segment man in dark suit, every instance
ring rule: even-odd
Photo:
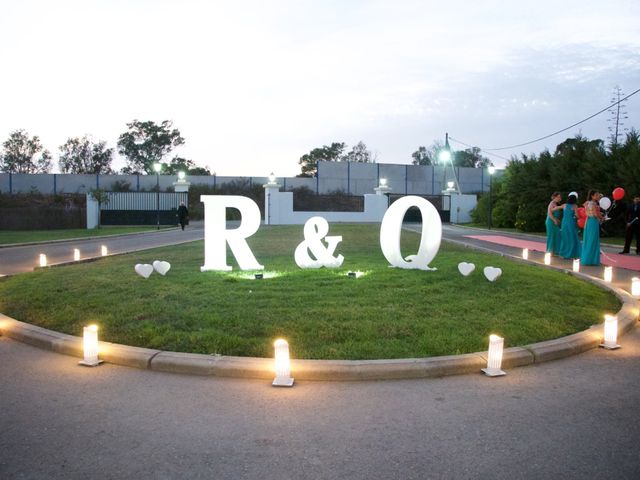
[[[619,254],[626,254],[630,252],[630,248],[633,237],[635,236],[636,240],[636,254],[640,254],[640,194],[635,194],[633,200],[633,204],[628,208],[626,216],[626,226],[625,243],[623,251]]]

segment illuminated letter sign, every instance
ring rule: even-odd
[[[413,196],[406,196],[394,202],[388,209],[383,218],[380,231],[380,243],[383,254],[392,266],[407,269],[435,270],[428,266],[438,252],[442,235],[442,226],[440,217],[435,207],[427,200],[421,197]],[[402,225],[405,214],[410,207],[419,207],[422,217],[422,228],[420,245],[417,254],[408,256],[406,260],[402,257],[400,243]]]
[[[304,230],[304,236],[305,240],[298,245],[294,254],[295,261],[300,268],[318,268],[322,267],[333,268],[341,267],[344,258],[341,254],[334,258],[333,254],[338,243],[342,241],[342,236],[327,236],[329,229],[329,225],[326,219],[322,217],[312,217],[305,223]],[[309,255],[308,250],[315,256],[315,260]],[[327,246],[322,243],[322,239],[326,240]]]
[[[205,242],[205,261],[200,271],[216,270],[227,271],[233,270],[231,266],[227,265],[226,256],[226,245],[228,244],[241,270],[260,270],[265,268],[256,261],[245,239],[254,234],[260,226],[261,216],[259,208],[255,202],[247,197],[233,196],[201,195],[200,200],[204,203],[205,213],[204,238]],[[237,208],[241,214],[241,222],[238,228],[230,230],[226,229],[226,208]]]

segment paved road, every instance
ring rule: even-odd
[[[203,222],[194,222],[183,231],[181,229],[161,230],[156,232],[91,239],[74,240],[45,244],[0,248],[0,275],[10,275],[32,271],[39,263],[39,254],[43,253],[47,255],[49,264],[73,261],[73,249],[78,248],[81,252],[81,259],[92,258],[101,256],[101,246],[106,245],[110,254],[122,253],[188,242],[202,239],[204,234]]]
[[[0,375],[2,379],[0,406],[0,478],[55,479],[95,478],[116,479],[416,479],[435,478],[521,479],[640,478],[640,385],[640,332],[636,329],[624,339],[621,351],[596,350],[564,360],[511,370],[506,377],[490,378],[478,374],[425,380],[342,383],[299,382],[293,389],[275,389],[268,382],[174,375],[109,365],[92,369],[76,366],[76,360],[0,337]]]
[[[300,382],[292,389],[277,389],[262,381],[185,376],[106,365],[92,369],[77,366],[74,358],[46,352],[0,336],[0,478],[38,479],[112,478],[161,479],[205,478],[226,479],[372,479],[479,478],[502,479],[595,478],[640,479],[640,329],[635,329],[621,340],[623,349],[615,351],[595,350],[565,360],[510,370],[506,377],[488,378],[480,374],[421,380],[344,383]]]

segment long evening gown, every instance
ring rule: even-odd
[[[571,204],[565,204],[563,211],[563,217],[561,225],[561,244],[559,252],[560,256],[566,259],[571,259],[580,258],[581,254],[581,247],[578,232],[577,221]]]
[[[595,203],[590,201],[587,207],[587,218],[583,235],[583,247],[581,257],[581,265],[600,265],[600,225],[598,219],[595,215]]]
[[[550,252],[554,255],[558,255],[559,253],[561,242],[561,231],[559,226],[547,215],[545,226],[546,226],[547,238],[546,251]],[[559,209],[554,211],[552,215],[557,219],[560,219],[561,211]],[[552,202],[553,206],[557,206],[555,202]]]

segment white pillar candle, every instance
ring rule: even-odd
[[[293,386],[294,380],[291,376],[289,351],[289,347],[287,341],[283,339],[279,339],[274,342],[275,354],[275,370],[276,376],[272,384],[274,386],[286,386],[290,387]]]
[[[83,328],[83,339],[84,359],[79,364],[86,366],[96,366],[103,362],[98,359],[99,350],[98,349],[98,329],[97,325],[90,325]]]
[[[604,267],[604,281],[607,282],[611,282],[612,280],[612,275],[613,271],[612,270],[612,266],[608,266]]]
[[[617,316],[605,315],[604,330],[604,342],[601,346],[608,349],[616,349],[621,346],[617,344],[618,322]]]
[[[503,353],[504,340],[505,339],[497,335],[492,334],[489,338],[489,344],[488,355],[487,368],[481,370],[488,376],[498,376],[505,375],[505,372],[501,370],[501,365]]]

